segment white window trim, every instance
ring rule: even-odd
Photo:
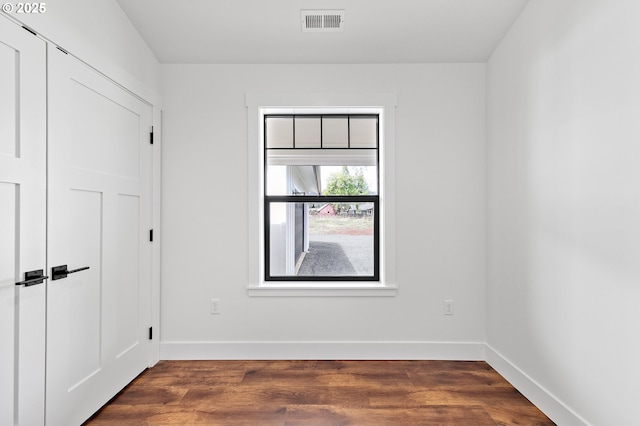
[[[246,97],[248,132],[248,204],[249,282],[247,290],[249,296],[285,297],[290,296],[341,296],[345,297],[362,296],[395,296],[398,290],[396,279],[395,208],[395,121],[396,93],[297,93],[248,93]],[[380,219],[380,282],[327,281],[319,282],[308,281],[300,282],[266,282],[263,277],[264,265],[263,216],[264,200],[262,192],[264,187],[262,116],[276,111],[280,113],[284,111],[288,113],[379,113],[381,134],[379,174],[381,214]]]

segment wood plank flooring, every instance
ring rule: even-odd
[[[85,424],[93,426],[108,425],[298,425],[433,425],[450,426],[519,425],[555,425],[485,362],[435,361],[162,361],[154,367],[144,372]]]

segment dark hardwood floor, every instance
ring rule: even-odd
[[[481,426],[486,425],[555,425],[485,362],[433,361],[162,361],[154,367],[144,372],[85,424],[94,426],[105,425],[409,425]]]

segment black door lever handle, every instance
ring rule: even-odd
[[[44,280],[50,277],[43,275],[44,271],[42,270],[35,270],[31,271],[25,272],[25,281],[16,282],[15,285],[24,285],[25,287],[32,286],[38,284],[42,284]]]
[[[61,265],[52,268],[52,280],[56,280],[66,278],[68,274],[70,274],[90,269],[88,266],[72,270],[68,270],[68,269],[67,265]]]

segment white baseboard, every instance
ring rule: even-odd
[[[481,342],[206,342],[161,342],[160,347],[160,359],[169,360],[237,360],[241,359],[254,360],[307,360],[334,359],[347,360],[351,359],[364,360],[485,360],[485,343]]]
[[[488,344],[486,346],[486,362],[508,381],[521,393],[558,425],[567,426],[590,426],[590,424],[543,387],[512,363]]]

